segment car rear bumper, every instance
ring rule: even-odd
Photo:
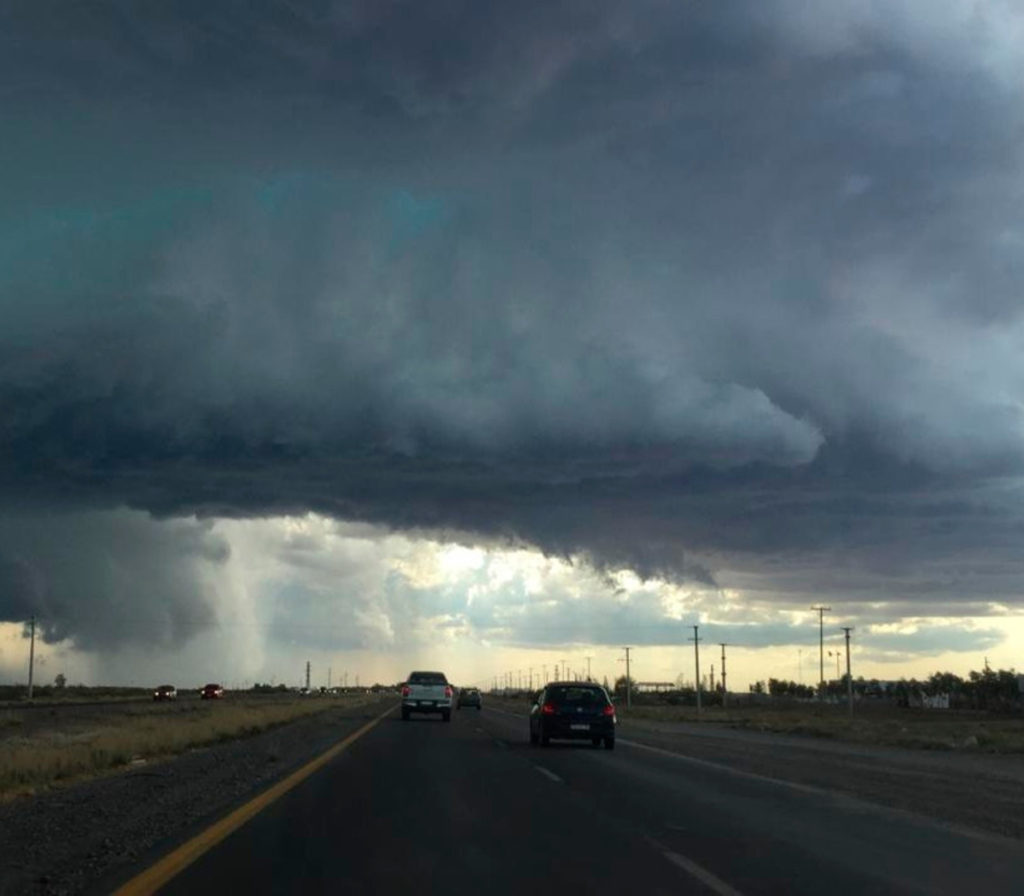
[[[545,737],[553,739],[574,739],[589,740],[595,738],[602,738],[615,737],[615,723],[601,721],[601,722],[579,723],[545,722],[541,727],[541,734]]]
[[[451,710],[453,702],[449,699],[432,701],[408,700],[402,700],[402,710],[408,712],[428,713],[447,712]]]

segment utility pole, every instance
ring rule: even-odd
[[[34,666],[34,642],[36,622],[36,618],[33,614],[30,618],[30,654],[28,684],[28,701],[32,702],[33,696]]]
[[[587,661],[587,680],[588,682],[592,681],[591,674],[591,663],[592,657],[589,655],[585,657]]]
[[[329,690],[331,687],[332,671],[332,667],[329,666],[328,671],[327,682],[327,686]]]
[[[854,627],[842,627],[845,635],[846,655],[846,669],[847,685],[848,707],[849,714],[852,716],[853,712],[853,693],[851,669],[850,642],[850,633]]]
[[[823,613],[831,611],[831,607],[817,605],[810,608],[819,613],[819,697],[822,697],[824,693],[824,659],[823,636]]]
[[[710,667],[710,690],[712,694],[715,692],[715,667],[713,662]]]
[[[699,643],[700,639],[698,633],[699,625],[693,625],[694,635],[690,640],[694,640],[695,652],[695,686],[697,714],[701,714],[701,690],[700,673],[699,650]]]
[[[628,646],[623,648],[625,652],[626,676],[626,686],[627,710],[631,708],[631,686],[630,663],[630,652],[632,648]]]
[[[722,705],[725,709],[727,702],[726,664],[726,643],[720,643],[721,651],[721,673],[722,695]]]
[[[310,689],[310,675],[311,665],[309,660],[306,664],[305,675],[305,687],[307,691]]]

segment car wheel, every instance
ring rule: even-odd
[[[596,738],[592,738],[592,743],[594,747],[599,747],[601,744],[601,738],[599,737],[594,737]]]
[[[548,747],[550,744],[550,737],[543,731],[542,727],[539,733],[539,739],[541,747]]]
[[[606,737],[604,740],[604,746],[606,750],[613,750],[615,746],[615,737]]]
[[[531,744],[535,746],[538,744],[539,738],[537,734],[531,728],[529,735],[529,740]]]
[[[451,720],[451,715],[450,710],[449,712],[445,712],[442,714],[444,723],[445,722],[450,722]]]

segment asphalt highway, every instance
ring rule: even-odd
[[[809,787],[763,777],[623,738],[611,752],[584,744],[556,744],[547,749],[528,745],[526,718],[486,709],[458,711],[449,725],[432,716],[402,722],[395,711],[180,872],[160,892],[169,893],[522,894],[622,892],[642,894],[783,894],[1024,893],[1024,843],[964,830]]]

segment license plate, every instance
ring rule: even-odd
[[[590,724],[572,724],[569,729],[576,731],[590,731]]]
[[[433,707],[436,703],[433,701],[419,701],[419,706],[426,707]]]

